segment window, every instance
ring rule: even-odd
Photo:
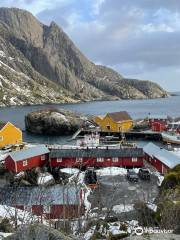
[[[112,160],[114,162],[118,162],[118,157],[113,157]]]
[[[27,166],[28,165],[28,161],[26,160],[23,161],[23,166]]]
[[[49,206],[43,206],[43,213],[51,213],[51,206],[47,205]]]
[[[104,160],[104,158],[97,158],[97,162],[103,162]]]
[[[83,158],[79,157],[77,157],[76,160],[76,162],[82,162]]]
[[[132,158],[132,162],[137,162],[137,158]]]
[[[0,136],[0,141],[3,141],[3,136]]]
[[[107,129],[110,130],[111,129],[110,125],[107,125]]]
[[[45,155],[42,155],[41,157],[41,161],[44,161],[45,159]]]
[[[62,162],[62,158],[57,158],[57,162]]]

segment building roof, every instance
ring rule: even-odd
[[[45,187],[22,187],[14,188],[12,187],[0,188],[0,204],[5,204],[10,206],[13,205],[21,205],[26,206],[39,205],[43,205],[47,206],[52,205],[78,205],[80,202],[80,194],[81,188],[77,186],[73,185],[64,185],[66,186],[58,185],[53,185],[55,186]]]
[[[154,157],[161,161],[164,164],[170,168],[172,168],[179,164],[180,164],[180,157],[177,156],[171,152],[152,143],[148,143],[143,149],[145,153],[152,157]]]
[[[49,153],[49,149],[44,145],[39,145],[32,147],[18,151],[13,152],[8,155],[15,161],[19,161],[30,158],[32,157],[41,155]]]
[[[168,116],[164,114],[151,114],[147,117],[150,119],[159,119],[164,120],[168,119]]]
[[[122,112],[118,112],[108,113],[108,115],[116,122],[127,121],[132,120],[132,119],[129,114],[125,111],[120,111]]]
[[[64,149],[52,150],[50,153],[50,158],[64,158],[69,157],[73,158],[80,157],[94,158],[101,157],[107,158],[116,157],[142,157],[143,155],[143,149],[141,148],[128,148],[110,149],[102,149],[94,148],[92,149],[89,148],[85,149]]]

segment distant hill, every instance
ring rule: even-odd
[[[0,106],[28,104],[53,103],[75,102],[80,101],[111,99],[140,99],[166,97],[167,93],[158,85],[149,81],[142,81],[127,79],[113,70],[104,66],[95,65],[86,58],[57,24],[53,22],[48,26],[41,23],[30,13],[26,11],[14,8],[0,8]]]

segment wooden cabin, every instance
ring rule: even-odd
[[[107,148],[103,149],[97,148],[89,149],[91,148],[83,149],[64,149],[52,150],[50,153],[50,166],[53,167],[77,167],[81,168],[94,167],[109,167],[113,166],[118,167],[143,167],[144,163],[143,162],[144,156],[143,149],[139,148],[123,148],[111,149],[107,147]]]
[[[143,149],[145,154],[145,159],[159,171],[159,172],[163,174],[167,173],[168,170],[171,169],[177,165],[180,164],[180,157],[176,156],[174,153],[160,147],[152,143],[148,143]]]
[[[101,128],[101,130],[105,131],[114,132],[125,132],[130,130],[133,126],[133,121],[129,114],[125,111],[120,111],[122,112],[107,113],[106,116],[102,117],[101,116],[97,116],[95,119],[96,124]]]
[[[38,145],[33,147],[32,147],[18,151],[12,152],[5,158],[5,168],[14,173],[20,173],[18,172],[29,170],[36,167],[40,167],[43,166],[48,163],[49,157],[49,149],[44,145]]]
[[[7,123],[0,123],[0,148],[5,147],[3,146],[10,145],[21,144],[22,142],[22,131],[11,123],[9,122],[5,122]]]
[[[168,120],[168,116],[166,115],[149,115],[148,118],[149,125],[152,130],[152,131],[161,132],[166,130],[167,128]]]
[[[11,187],[1,189],[0,204],[17,208],[18,209],[25,210],[35,215],[40,217],[41,220],[43,218],[48,219],[63,219],[76,218],[80,216],[84,213],[84,209],[83,196],[84,196],[83,191],[79,186],[71,185],[56,185],[48,187],[19,187],[15,189]]]

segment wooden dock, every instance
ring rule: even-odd
[[[145,131],[143,132],[132,131],[126,132],[113,132],[90,129],[81,129],[81,131],[78,130],[78,134],[73,134],[77,137],[75,138],[79,138],[84,137],[84,135],[95,133],[98,133],[100,136],[100,138],[108,139],[113,141],[114,140],[118,141],[124,139],[122,138],[126,138],[128,140],[147,140],[158,141],[162,141],[162,137],[160,132]]]

